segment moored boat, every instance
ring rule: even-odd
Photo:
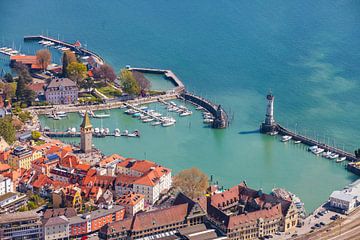
[[[291,138],[292,140],[292,136],[285,135],[281,137],[281,141],[284,142],[286,142],[290,140]]]

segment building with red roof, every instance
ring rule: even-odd
[[[272,235],[276,232],[281,231],[287,232],[297,226],[298,220],[298,212],[296,206],[292,202],[264,193],[260,190],[255,190],[248,188],[245,182],[233,187],[226,191],[214,194],[208,197],[207,206],[208,219],[220,228],[220,230],[226,233],[229,239],[257,239],[265,236]]]

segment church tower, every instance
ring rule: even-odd
[[[270,133],[275,131],[277,125],[274,119],[274,97],[271,92],[267,95],[267,107],[266,111],[265,120],[262,124],[260,128],[260,131],[263,133]]]
[[[82,152],[86,153],[91,152],[92,146],[92,126],[87,111],[86,111],[84,116],[82,124],[80,126],[81,138],[80,147]]]

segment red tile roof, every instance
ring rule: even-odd
[[[128,206],[134,206],[144,199],[144,195],[136,193],[129,193],[127,194],[121,195],[116,201],[119,205]]]

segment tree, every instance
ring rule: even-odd
[[[20,75],[17,82],[17,86],[15,94],[17,98],[18,101],[21,101],[25,99],[25,97],[26,87],[24,78],[21,76]]]
[[[73,62],[77,62],[77,59],[75,53],[72,53],[74,52],[67,50],[69,51],[64,51],[62,58],[62,76],[64,77],[68,77],[67,68],[69,64]]]
[[[37,140],[41,137],[41,133],[38,131],[32,131],[31,134],[33,140]]]
[[[5,94],[5,99],[9,100],[13,98],[14,96],[15,98],[16,88],[16,84],[14,83],[6,83],[8,84],[4,84],[3,88],[4,96]]]
[[[67,67],[67,73],[69,78],[78,83],[79,83],[85,78],[87,70],[85,65],[81,63],[77,62],[71,62]]]
[[[45,71],[47,67],[51,62],[51,54],[49,50],[47,49],[44,49],[37,51],[36,54],[37,61],[40,65],[43,71]]]
[[[204,195],[208,187],[208,179],[207,175],[200,171],[199,169],[195,168],[191,168],[182,171],[177,174],[174,178],[173,182],[173,186],[179,188],[184,194],[193,199]]]
[[[133,74],[134,77],[138,83],[139,86],[142,91],[149,90],[151,87],[151,82],[145,77],[143,73],[136,71],[134,71]]]
[[[124,92],[125,92],[131,95],[139,95],[141,91],[140,87],[139,87],[138,83],[134,77],[131,71],[130,71],[126,69],[122,69],[120,75],[120,81]]]
[[[27,84],[32,82],[32,78],[29,72],[29,70],[27,66],[21,63],[17,62],[16,64],[15,62],[15,70],[19,76],[19,78],[22,77]]]
[[[2,136],[7,143],[12,144],[16,139],[15,135],[16,131],[12,123],[12,121],[11,117],[7,117],[9,116],[0,119],[0,136]]]
[[[86,79],[79,84],[80,88],[89,89],[94,87],[94,83],[93,79],[89,78]]]
[[[4,76],[5,81],[9,83],[14,82],[13,76],[9,73],[6,73]]]
[[[94,77],[97,80],[105,80],[105,82],[111,82],[115,81],[117,76],[116,75],[113,69],[110,65],[106,64],[104,64],[99,67],[94,69],[93,71]]]

